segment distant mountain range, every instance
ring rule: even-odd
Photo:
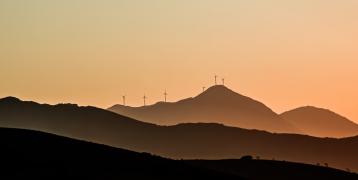
[[[258,160],[250,159],[249,155],[237,160],[222,160],[218,161],[200,160],[194,160],[188,161],[167,159],[145,153],[138,153],[126,150],[72,139],[39,132],[17,129],[0,128],[0,155],[2,166],[0,176],[1,179],[85,179],[93,180],[112,179],[151,179],[155,180],[174,179],[212,179],[229,180],[233,179],[237,180],[246,179],[273,179],[280,180],[323,179],[352,180],[358,178],[357,174],[321,166],[316,166],[286,162],[280,161]]]
[[[98,108],[92,107],[81,107],[71,104],[48,105],[22,101],[16,98],[9,97],[0,100],[0,127],[7,127],[32,129],[99,143],[141,152],[147,152],[176,159],[180,158],[187,159],[218,159],[237,158],[248,154],[266,159],[274,159],[314,164],[318,163],[322,164],[327,163],[331,167],[343,169],[349,168],[358,172],[358,137],[354,137],[338,139],[332,138],[317,138],[304,135],[290,134],[278,134],[255,130],[250,130],[210,123],[193,123],[181,124],[173,126],[160,126],[142,122]]]
[[[186,99],[172,103],[160,102],[154,105],[138,107],[132,107],[120,105],[115,105],[109,108],[110,111],[136,119],[142,121],[162,125],[173,125],[183,123],[195,123],[199,122],[210,123],[218,123],[241,128],[263,130],[271,132],[285,133],[304,134],[321,137],[346,137],[358,135],[358,125],[341,116],[330,111],[321,109],[304,107],[289,111],[280,115],[274,112],[262,103],[239,94],[222,85],[217,85],[209,88],[204,92],[193,98]]]
[[[204,92],[193,98],[186,99],[173,103],[169,103],[161,102],[150,106],[132,107],[117,105],[112,106],[107,110],[142,121],[162,125],[173,125],[181,123],[221,123],[229,126],[233,126],[248,129],[253,129],[266,130],[272,132],[301,133],[298,129],[283,119],[269,108],[262,103],[245,96],[239,94],[222,85],[217,85],[209,88]]]

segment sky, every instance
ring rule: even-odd
[[[122,102],[122,94],[127,96],[127,105],[138,106],[143,104],[142,95],[146,94],[148,104],[164,100],[163,92],[167,89],[169,101],[176,101],[183,98],[195,96],[201,92],[203,87],[213,86],[215,74],[225,79],[226,85],[233,90],[262,102],[279,113],[301,106],[310,105],[330,109],[358,123],[358,1],[353,0],[202,0],[98,0],[0,0],[0,97],[15,96],[21,99],[53,104],[64,102],[95,106],[103,108]]]

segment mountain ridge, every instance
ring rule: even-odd
[[[258,101],[235,92],[223,85],[217,85],[209,88],[202,93],[194,97],[181,100],[176,102],[166,103],[158,103],[149,106],[131,107],[120,105],[114,105],[107,110],[146,122],[162,125],[173,125],[183,123],[191,122],[195,123],[200,122],[210,123],[214,122],[247,129],[253,129],[264,130],[274,132],[299,133],[300,131],[289,123],[284,120],[276,113],[264,104]]]

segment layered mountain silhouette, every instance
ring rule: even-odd
[[[72,139],[39,132],[17,129],[0,128],[0,152],[2,167],[0,175],[0,179],[101,179],[154,179],[158,180],[165,179],[234,179],[238,180],[243,179],[275,179],[279,180],[289,179],[293,180],[306,179],[357,179],[358,175],[356,174],[326,167],[278,161],[260,160],[253,160],[248,156],[235,160],[222,160],[218,161],[208,160],[192,160],[188,161],[167,159],[145,153],[138,153],[126,150]]]
[[[307,134],[320,137],[345,137],[354,136],[358,135],[358,125],[344,117],[329,110],[310,106],[305,106],[307,107],[302,107],[289,111],[282,113],[280,116],[287,121]]]
[[[145,153],[138,153],[122,149],[118,149],[107,146],[80,141],[54,135],[26,130],[0,128],[0,154],[2,166],[0,176],[1,179],[80,179],[96,179],[100,180],[107,179],[151,179],[155,180],[180,179],[205,179],[209,178],[220,179],[243,179],[237,175],[191,166],[181,161],[176,161],[155,156]],[[354,177],[353,174],[345,173],[327,169],[326,171],[342,177]]]
[[[358,135],[358,125],[351,121],[331,111],[312,107],[303,107],[292,110],[279,115],[274,112],[262,103],[239,94],[222,85],[217,85],[211,87],[204,92],[193,98],[186,99],[172,103],[160,102],[150,106],[134,107],[119,105],[115,105],[107,109],[113,112],[146,122],[163,125],[173,125],[181,123],[195,123],[199,122],[212,123],[218,123],[241,128],[263,130],[271,132],[305,134],[320,137],[346,137]]]
[[[326,163],[331,167],[343,169],[349,168],[358,172],[358,137],[354,137],[338,139],[332,138],[319,138],[302,135],[292,134],[278,134],[255,130],[250,130],[210,123],[197,123],[181,124],[173,126],[160,126],[142,122],[105,110],[93,107],[81,107],[71,104],[48,105],[22,101],[16,98],[11,97],[0,100],[0,126],[38,130],[83,140],[94,142],[141,152],[147,152],[170,158],[197,159],[216,159],[237,158],[249,154],[266,159],[273,159],[314,164],[318,163],[322,164]]]
[[[239,94],[222,85],[217,85],[209,88],[204,92],[193,98],[186,99],[173,103],[160,102],[151,106],[133,107],[119,105],[115,105],[109,108],[110,111],[142,121],[162,125],[173,125],[181,123],[195,123],[199,122],[212,123],[221,123],[229,126],[233,126],[248,129],[255,129],[264,130],[272,132],[279,132],[300,133],[300,131],[291,124],[283,119],[269,108],[262,103],[245,96]]]

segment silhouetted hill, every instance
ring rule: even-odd
[[[107,179],[164,179],[204,179],[208,178],[221,179],[242,179],[235,175],[207,170],[203,168],[190,166],[183,162],[166,159],[145,153],[138,153],[126,150],[113,148],[108,146],[100,145],[33,131],[16,129],[8,129],[0,128],[0,153],[2,166],[0,176],[1,179],[49,179],[96,179],[100,180]]]
[[[209,88],[204,92],[193,98],[190,98],[173,103],[166,103],[162,102],[149,106],[135,107],[131,107],[119,105],[115,105],[107,110],[143,121],[163,125],[173,125],[181,123],[194,123],[199,122],[216,123],[220,123],[231,126],[239,127],[247,129],[255,129],[264,130],[272,132],[280,132],[299,133],[300,131],[280,117],[274,112],[262,103],[245,96],[243,96],[233,91],[222,85],[217,85]]]
[[[94,107],[80,107],[74,104],[60,104],[56,105],[40,104],[29,101],[22,101],[13,97],[8,97],[0,100],[0,126],[5,127],[12,127],[37,130],[53,133],[70,137],[98,142],[105,144],[112,144],[118,141],[120,145],[127,144],[130,146],[121,146],[124,148],[131,149],[138,147],[136,146],[131,146],[131,138],[137,138],[134,132],[139,132],[152,131],[159,127],[156,125],[142,122],[113,113]]]
[[[306,133],[314,136],[323,137],[345,137],[354,136],[358,135],[358,125],[344,117],[329,110],[325,109],[318,108],[310,106],[302,107],[280,114],[281,117],[295,126]]]
[[[265,159],[274,159],[314,164],[319,163],[328,163],[330,167],[335,167],[343,169],[349,168],[358,172],[358,137],[340,139],[328,138],[317,138],[308,136],[292,134],[275,134],[267,132],[255,130],[249,130],[215,124],[202,123],[182,124],[171,126],[158,126],[153,124],[145,123],[101,109],[93,107],[79,107],[76,105],[66,104],[54,105],[38,104],[34,102],[25,102],[12,98],[0,99],[0,126],[7,127],[23,128],[37,130],[66,136],[141,152],[147,152],[170,158],[197,159],[217,159],[238,158],[244,155],[249,154],[256,156],[260,156]]]
[[[158,180],[163,179],[234,179],[238,180],[244,178],[251,179],[289,179],[293,180],[298,179],[357,179],[358,175],[334,169],[294,163],[262,160],[252,160],[248,158],[244,158],[237,160],[222,160],[218,161],[198,160],[193,160],[187,161],[167,159],[145,153],[138,153],[126,150],[111,147],[72,139],[28,130],[0,128],[0,142],[1,146],[0,151],[2,167],[0,175],[1,179],[82,179],[154,179]]]

